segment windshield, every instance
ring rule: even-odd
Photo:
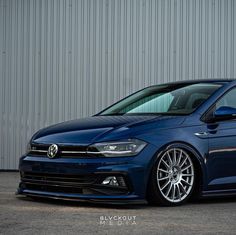
[[[223,85],[218,84],[204,83],[198,83],[196,84],[176,84],[162,85],[150,87],[142,90],[124,99],[99,114],[102,115],[123,115],[150,114],[175,115],[184,115],[192,113],[195,110],[206,100],[218,89]]]

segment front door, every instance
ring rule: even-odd
[[[209,154],[207,162],[208,176],[208,190],[219,190],[236,189],[236,120],[228,120],[224,121],[220,121],[212,124],[208,124],[209,142]],[[227,106],[231,107],[236,108],[236,87],[228,92],[215,104],[215,110],[222,106]]]

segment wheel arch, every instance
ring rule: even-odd
[[[196,148],[190,144],[185,142],[179,141],[175,141],[177,142],[171,142],[162,146],[156,153],[153,157],[149,171],[147,181],[148,179],[148,183],[151,176],[152,170],[156,162],[161,155],[166,151],[171,148],[181,148],[186,151],[190,154],[195,167],[197,171],[197,181],[195,186],[193,195],[195,195],[200,196],[202,191],[203,191],[203,187],[206,175],[206,171],[204,162],[204,158]],[[147,190],[148,186],[146,189],[146,193],[147,195]]]

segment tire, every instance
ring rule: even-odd
[[[153,205],[170,206],[176,206],[181,205],[187,201],[192,195],[195,185],[196,177],[196,173],[194,165],[191,157],[188,152],[181,148],[174,148],[169,148],[163,152],[160,156],[158,155],[157,159],[152,169],[148,184],[147,195],[147,199],[149,203]]]

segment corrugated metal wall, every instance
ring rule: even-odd
[[[91,115],[117,100],[134,91],[147,85],[175,80],[206,78],[227,78],[236,77],[236,1],[232,0],[0,0],[0,169],[17,169],[19,156],[24,152],[26,144],[33,132],[44,126],[65,120]]]

